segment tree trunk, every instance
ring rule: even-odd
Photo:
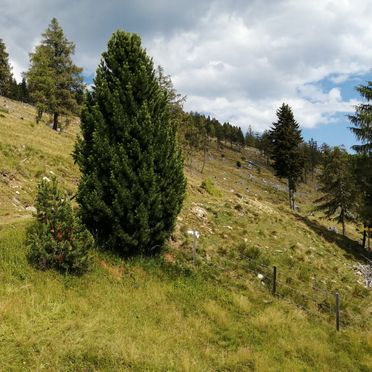
[[[201,171],[201,173],[203,173],[206,161],[207,149],[205,145],[204,150],[204,154],[203,163]]]
[[[341,215],[342,231],[342,235],[345,236],[345,215],[344,210],[341,211]]]
[[[290,209],[293,210],[292,205],[292,191],[290,187],[288,185],[288,193],[289,201]]]
[[[56,130],[57,132],[58,126],[58,120],[59,114],[55,112],[53,115],[53,130]]]
[[[37,125],[39,123],[41,119],[43,114],[43,110],[39,107],[37,109],[36,121]]]
[[[367,227],[365,223],[364,226],[363,237],[362,244],[362,248],[365,249],[366,247],[366,243],[367,233],[366,229]]]

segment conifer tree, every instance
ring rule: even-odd
[[[359,85],[356,89],[365,101],[355,107],[355,115],[349,115],[349,119],[354,126],[350,128],[357,138],[361,143],[352,147],[358,154],[355,160],[356,168],[355,176],[359,187],[359,192],[362,199],[359,212],[366,226],[372,226],[372,103],[372,82],[370,81],[365,85]]]
[[[355,203],[357,196],[357,194],[353,177],[351,163],[349,156],[345,150],[339,147],[335,147],[326,153],[323,159],[321,173],[319,177],[320,190],[324,195],[315,202],[319,204],[316,209],[325,211],[326,217],[335,217],[338,222],[342,224],[342,232],[345,236],[345,223],[347,219],[351,219],[355,216],[352,215],[352,209],[355,208]]]
[[[255,134],[251,125],[249,125],[248,129],[245,135],[245,145],[248,147],[255,147],[256,145],[256,138]]]
[[[83,90],[84,86],[81,74],[82,68],[77,67],[73,62],[71,58],[75,51],[75,44],[67,40],[56,18],[53,18],[48,28],[42,35],[43,38],[40,45],[37,46],[34,52],[30,54],[30,68],[26,75],[32,100],[36,105],[38,113],[37,117],[37,121],[41,119],[42,114],[45,112],[53,116],[53,129],[57,130],[59,125],[59,116],[66,115],[78,114],[83,98]]]
[[[11,93],[11,86],[13,78],[12,75],[11,68],[9,62],[9,56],[6,50],[6,48],[5,44],[1,38],[0,40],[0,95],[8,97]]]
[[[141,38],[137,35],[118,30],[109,40],[107,51],[102,54],[101,62],[97,70],[93,90],[87,94],[87,99],[81,115],[82,138],[77,141],[74,156],[82,174],[77,196],[83,220],[95,237],[99,245],[104,248],[115,250],[124,255],[143,254],[153,254],[160,251],[165,241],[171,234],[184,197],[185,183],[181,153],[176,140],[177,125],[171,111],[171,99],[166,90],[161,87],[155,73],[152,61],[141,46]]]
[[[37,210],[34,221],[27,231],[26,242],[29,249],[28,259],[39,269],[46,269],[53,268],[65,272],[80,274],[84,272],[88,269],[90,258],[89,252],[93,245],[93,240],[91,235],[82,224],[79,218],[76,217],[70,203],[70,200],[67,194],[59,189],[56,178],[51,179],[53,180],[43,179],[38,185],[38,191],[35,205]]]
[[[303,168],[303,159],[301,155],[300,145],[302,142],[301,132],[298,124],[295,119],[291,109],[287,104],[283,103],[281,107],[277,111],[278,122],[273,123],[270,134],[272,145],[272,152],[273,166],[279,178],[286,178],[288,182],[289,203],[292,210],[295,209],[294,195],[296,190],[297,185],[301,176]]]

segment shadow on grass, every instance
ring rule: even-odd
[[[372,259],[372,254],[366,250],[362,248],[360,244],[354,240],[340,234],[328,230],[327,228],[316,221],[312,221],[306,217],[299,215],[295,215],[296,219],[304,223],[316,233],[330,243],[334,243],[338,246],[345,251],[347,258],[353,258],[362,261],[366,261],[365,257]]]

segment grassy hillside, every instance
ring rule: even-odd
[[[372,295],[362,285],[352,266],[360,260],[355,241],[327,231],[327,222],[309,214],[311,201],[315,198],[311,187],[302,186],[299,193],[300,214],[291,213],[287,207],[285,185],[276,180],[255,149],[246,149],[241,153],[225,149],[223,155],[212,146],[204,174],[200,173],[201,157],[197,154],[187,162],[188,192],[184,206],[168,248],[161,257],[149,259],[139,258],[125,261],[98,251],[94,253],[94,268],[82,277],[63,276],[52,271],[42,272],[35,270],[27,263],[24,236],[32,214],[32,206],[37,180],[53,172],[71,194],[76,188],[79,174],[70,156],[79,125],[73,122],[63,133],[56,133],[43,124],[33,123],[34,108],[0,98],[0,294],[0,369],[17,371],[54,370],[75,371],[100,370],[244,371],[309,370],[368,371],[372,369]],[[341,332],[335,330],[334,291],[339,291],[341,298]],[[195,263],[192,254],[192,239],[186,232],[195,228],[200,232]],[[260,166],[238,169],[234,164],[243,157]],[[277,296],[271,294],[273,265],[278,269]],[[353,226],[347,226],[352,238],[356,237]]]

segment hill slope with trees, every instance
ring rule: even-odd
[[[312,183],[299,185],[296,199],[300,212],[294,212],[289,209],[286,183],[278,180],[257,148],[239,146],[209,135],[206,153],[202,147],[192,149],[184,167],[188,182],[186,198],[174,231],[160,256],[145,259],[140,257],[125,260],[106,252],[94,249],[92,268],[82,277],[63,275],[53,271],[39,271],[28,264],[24,233],[31,222],[37,182],[44,177],[55,176],[71,198],[76,194],[80,173],[71,156],[79,126],[75,120],[62,132],[52,131],[45,117],[38,126],[34,122],[36,110],[31,106],[0,97],[0,157],[1,171],[0,194],[0,267],[1,365],[6,370],[60,370],[127,370],[319,370],[369,370],[372,364],[371,292],[365,288],[359,267],[365,264],[357,241],[360,237],[355,225],[347,221],[347,237],[329,230],[335,223],[322,218],[322,213],[313,211],[313,201],[320,196]],[[335,325],[335,292],[340,293],[341,305],[340,314],[341,330],[337,333]],[[273,296],[273,265],[277,268],[276,294]],[[194,240],[191,230],[196,230],[200,235],[193,250]]]

